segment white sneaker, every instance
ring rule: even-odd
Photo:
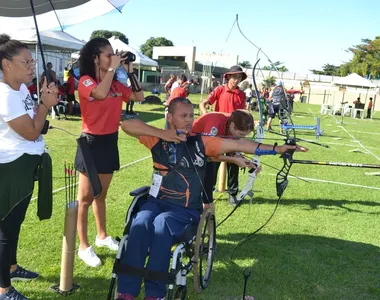
[[[96,236],[96,238],[95,245],[98,247],[106,247],[113,251],[117,251],[119,247],[119,245],[117,241],[110,236],[108,236],[104,239],[103,240]]]
[[[97,267],[102,265],[101,261],[94,251],[93,247],[91,246],[83,250],[79,249],[78,252],[78,256],[88,265],[92,267]]]

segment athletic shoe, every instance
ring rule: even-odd
[[[239,202],[236,197],[235,195],[229,195],[228,201],[230,205],[234,206],[235,207],[238,203]]]
[[[15,288],[11,286],[7,293],[0,295],[0,300],[29,300],[29,299],[25,297],[14,289]]]
[[[88,266],[95,267],[101,266],[102,264],[99,258],[94,251],[93,247],[91,246],[83,250],[79,249],[78,251],[78,255]]]
[[[11,281],[24,281],[31,280],[35,279],[39,277],[39,274],[35,272],[29,271],[19,266],[18,265],[16,271],[10,272],[10,275]]]
[[[119,247],[118,242],[115,240],[110,236],[108,236],[104,239],[103,240],[96,236],[96,238],[95,245],[98,247],[106,247],[113,251],[117,251]]]

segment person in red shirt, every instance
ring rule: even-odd
[[[37,78],[33,78],[32,82],[33,83],[28,86],[28,88],[29,92],[33,100],[36,101],[38,100],[37,82]]]
[[[139,120],[133,119],[123,121],[121,128],[129,135],[137,139],[152,152],[154,182],[148,196],[133,219],[128,235],[128,240],[121,263],[123,267],[131,267],[132,271],[119,274],[117,291],[119,300],[134,300],[139,294],[141,287],[141,277],[133,271],[143,272],[168,272],[172,244],[179,239],[187,228],[198,224],[202,208],[213,208],[213,202],[202,203],[201,195],[207,161],[207,157],[218,157],[224,153],[240,151],[246,153],[256,153],[261,150],[266,150],[273,154],[282,153],[290,149],[295,149],[299,151],[308,151],[304,147],[287,145],[277,146],[261,144],[251,140],[238,140],[199,135],[191,133],[194,119],[194,110],[193,105],[187,98],[175,98],[170,103],[168,113],[168,119],[170,126],[168,130],[159,129],[146,124]],[[166,294],[165,281],[159,281],[145,278],[145,300],[155,300],[164,299]]]
[[[228,72],[224,74],[224,77],[227,81],[225,85],[219,86],[212,91],[209,95],[207,99],[203,100],[200,104],[200,109],[203,115],[207,112],[206,105],[215,105],[214,111],[231,113],[237,109],[245,109],[246,97],[244,92],[239,89],[239,83],[247,78],[246,72],[243,72],[242,68],[238,66],[232,66]]]
[[[194,133],[207,134],[213,136],[219,136],[235,138],[239,139],[246,136],[252,132],[254,127],[254,120],[252,115],[246,110],[235,110],[232,114],[219,112],[210,112],[199,117],[194,122],[192,130]],[[208,162],[207,165],[204,186],[205,191],[203,195],[203,199],[204,203],[211,202],[213,201],[213,190],[216,183],[218,169],[221,162]],[[217,161],[225,161],[234,164],[238,167],[251,167],[243,157],[239,155],[240,156],[234,156],[220,157]],[[234,197],[229,197],[229,203],[234,206],[237,205],[237,199]]]
[[[170,96],[166,102],[166,106],[169,106],[170,102],[175,98],[180,97],[187,98],[188,94],[188,93],[185,88],[181,87],[177,87],[171,92]]]
[[[199,106],[203,115],[207,112],[206,105],[214,105],[214,111],[219,112],[231,113],[238,109],[245,109],[246,101],[246,96],[244,92],[239,89],[239,83],[247,78],[246,72],[245,74],[240,66],[232,66],[228,72],[223,75],[227,82],[226,84],[216,88],[209,94],[208,98],[202,101]],[[227,164],[228,174],[228,191],[230,195],[229,197],[230,203],[237,202],[236,196],[238,192],[238,183],[239,169],[236,164]]]
[[[66,83],[66,100],[68,103],[68,111],[69,115],[72,115],[73,113],[73,108],[75,101],[76,103],[75,94],[75,81],[73,71],[71,68],[68,72],[68,79]]]
[[[166,95],[166,99],[168,99],[171,93],[171,88],[173,84],[176,80],[176,76],[174,74],[170,74],[170,78],[169,79],[166,83],[164,89],[165,87]]]
[[[108,40],[103,38],[95,38],[86,43],[80,53],[79,63],[80,77],[78,89],[82,118],[82,136],[87,140],[102,187],[102,193],[95,200],[93,194],[81,150],[79,147],[75,158],[75,167],[80,173],[79,177],[78,196],[79,205],[78,212],[78,223],[77,227],[80,243],[78,251],[79,257],[88,265],[94,267],[102,264],[89,243],[87,233],[88,209],[92,204],[97,226],[97,234],[95,245],[117,250],[118,246],[116,241],[106,234],[106,212],[105,199],[114,171],[120,168],[118,145],[118,131],[123,102],[144,100],[143,91],[135,92],[118,81],[115,75],[116,68],[122,65],[130,75],[133,69],[133,63],[126,64],[119,54],[115,54]]]
[[[165,129],[167,129],[169,125],[167,118],[168,107],[171,101],[176,98],[179,97],[187,98],[189,93],[188,88],[186,75],[182,74],[178,76],[178,80],[177,82],[178,86],[171,89],[171,92],[169,97],[165,103],[165,121],[166,119],[165,125]]]

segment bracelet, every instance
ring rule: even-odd
[[[49,112],[49,109],[46,104],[41,101],[40,100],[40,104],[44,105],[47,109]]]

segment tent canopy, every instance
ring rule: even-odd
[[[110,43],[114,50],[114,51],[118,50],[119,51],[127,51],[131,52],[136,55],[136,60],[134,63],[138,65],[145,66],[158,67],[158,63],[150,58],[139,52],[135,49],[126,44],[119,39],[118,39],[114,36],[109,39]]]
[[[45,50],[66,50],[71,52],[78,51],[84,46],[84,42],[72,36],[65,32],[61,31],[45,31],[40,33],[41,41],[43,45]],[[37,44],[37,37],[34,31],[19,31],[11,34],[12,38],[23,42],[27,44]]]
[[[335,85],[354,86],[359,87],[374,88],[377,86],[371,82],[372,81],[366,79],[355,73],[353,73],[345,77],[339,78],[333,82]]]
[[[129,0],[33,0],[39,31],[43,31],[58,28],[63,30],[70,26],[81,23],[87,20],[104,15],[111,12],[117,11],[121,11],[123,7]],[[34,20],[32,16],[31,0],[0,0],[0,27],[2,32],[7,32],[7,30],[36,30]]]

